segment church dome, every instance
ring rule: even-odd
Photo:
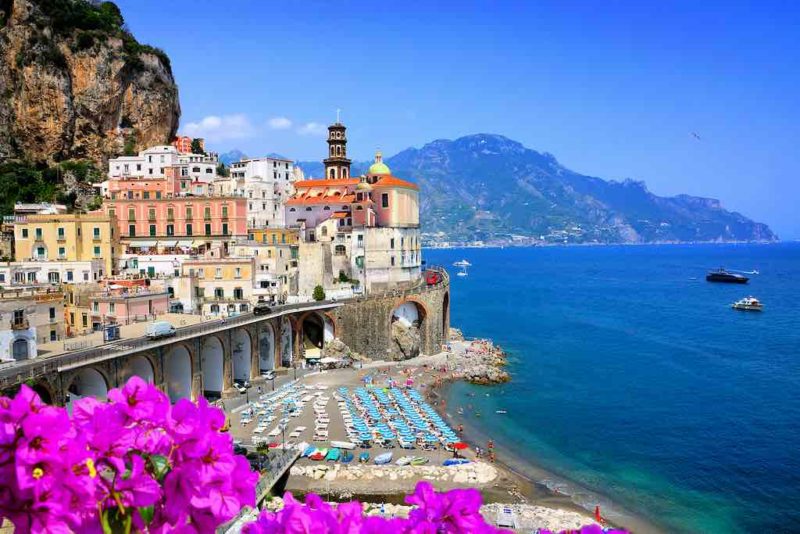
[[[369,183],[365,181],[361,181],[356,185],[355,189],[358,191],[363,191],[367,192],[372,191],[372,187]]]
[[[371,176],[378,175],[390,175],[391,171],[387,165],[383,163],[382,159],[382,155],[380,151],[378,151],[375,157],[375,161],[369,168],[367,174]]]

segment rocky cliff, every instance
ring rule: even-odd
[[[92,3],[85,0],[0,0],[0,92],[3,96],[0,106],[0,157],[48,163],[66,159],[88,159],[101,164],[108,158],[146,146],[168,142],[177,130],[180,112],[177,89],[167,56],[159,49],[139,44],[125,28],[119,9],[112,2]]]

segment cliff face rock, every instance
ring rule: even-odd
[[[107,158],[122,154],[125,148],[134,149],[169,141],[176,133],[180,112],[177,89],[167,57],[156,49],[138,44],[123,28],[121,14],[117,25],[113,17],[119,12],[112,3],[90,4],[82,0],[0,0],[0,13],[4,26],[0,31],[0,91],[3,97],[0,107],[0,157],[46,162],[64,159],[90,159],[102,165]],[[90,17],[96,12],[113,19],[114,23],[96,22]],[[75,28],[72,23],[88,26]],[[76,7],[84,10],[74,15]]]
[[[404,323],[398,320],[392,323],[392,341],[394,342],[392,347],[392,358],[395,360],[404,360],[414,358],[420,355],[421,340],[421,336],[418,328]]]

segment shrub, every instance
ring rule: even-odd
[[[321,301],[325,300],[325,292],[322,286],[318,285],[314,288],[313,293],[313,299],[316,301]]]

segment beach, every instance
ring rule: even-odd
[[[353,450],[356,459],[347,464],[300,458],[291,469],[285,488],[296,496],[314,492],[331,501],[340,502],[355,499],[372,504],[384,514],[402,516],[408,512],[403,497],[412,492],[417,483],[424,480],[430,481],[436,489],[475,488],[482,493],[486,518],[492,523],[502,508],[513,510],[518,530],[553,529],[572,529],[594,522],[592,513],[574,503],[569,496],[554,492],[522,476],[504,461],[505,447],[493,444],[494,461],[489,460],[487,440],[477,440],[479,434],[456,425],[460,438],[470,444],[470,448],[459,453],[471,463],[446,467],[441,464],[454,454],[439,447],[434,450],[386,448],[375,445],[368,449],[371,459],[368,463],[358,463],[359,448]],[[358,368],[337,369],[307,375],[294,383],[295,399],[307,399],[303,408],[291,418],[284,432],[276,433],[277,419],[256,435],[253,422],[242,425],[242,409],[231,415],[231,433],[245,445],[260,441],[270,441],[275,445],[282,445],[284,438],[291,447],[304,443],[324,447],[332,441],[348,441],[345,424],[333,394],[341,388],[352,390],[363,385],[366,377],[375,384],[382,384],[389,380],[416,390],[449,422],[452,418],[441,401],[451,380],[468,379],[475,383],[501,382],[509,379],[502,369],[501,351],[485,340],[465,341],[456,330],[448,352],[396,362],[357,363]],[[326,419],[327,441],[313,441],[315,424],[320,416]],[[424,458],[424,465],[394,465],[405,453]],[[375,466],[372,459],[385,452],[393,452],[393,460],[389,465]],[[476,447],[484,449],[484,459],[476,458]],[[471,360],[464,361],[469,352]]]

